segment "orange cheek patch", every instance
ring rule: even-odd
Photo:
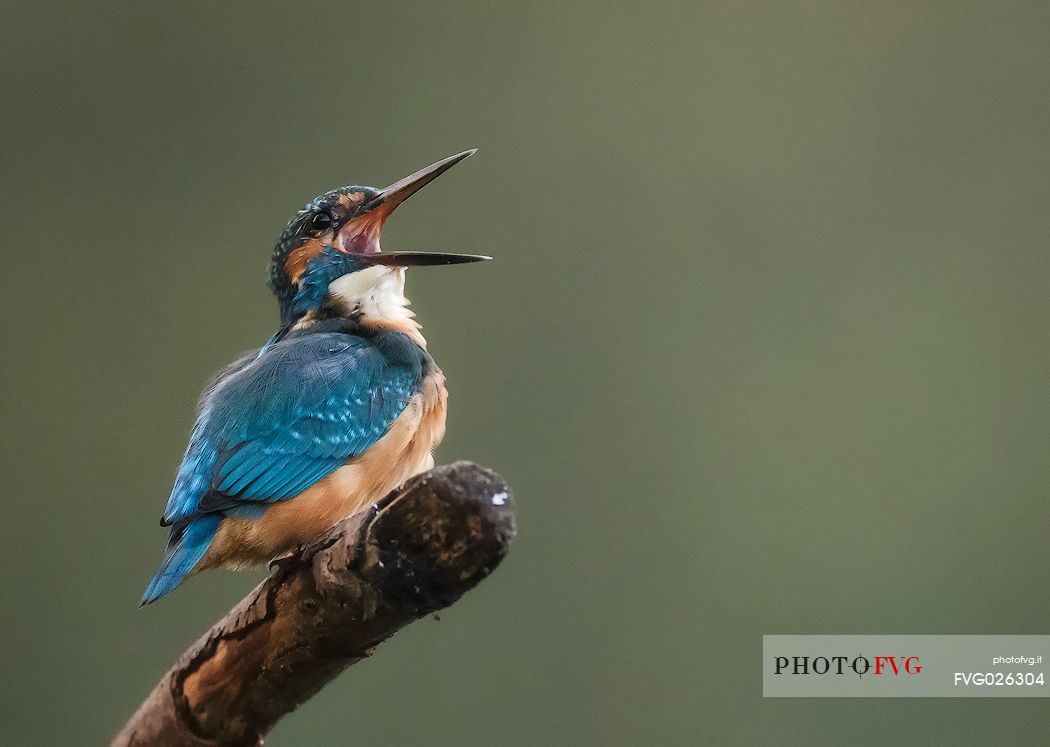
[[[285,263],[285,268],[289,278],[294,283],[298,283],[307,266],[309,261],[320,254],[323,250],[324,243],[318,239],[308,239],[303,245],[289,253]]]

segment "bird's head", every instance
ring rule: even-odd
[[[412,252],[381,252],[380,233],[387,218],[404,201],[453,166],[476,151],[469,150],[436,162],[382,189],[364,186],[348,186],[332,190],[315,198],[290,220],[274,249],[269,272],[269,285],[280,302],[282,325],[289,326],[310,315],[317,315],[327,307],[340,314],[369,312],[371,305],[381,312],[383,303],[405,306],[403,294],[404,268],[411,266],[454,264],[490,259],[476,255]]]

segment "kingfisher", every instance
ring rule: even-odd
[[[192,575],[216,567],[239,567],[270,562],[317,538],[336,523],[375,502],[413,476],[434,466],[432,451],[445,434],[447,392],[443,374],[434,361],[403,291],[407,267],[458,264],[490,259],[480,255],[380,251],[380,233],[386,219],[407,198],[476,151],[469,150],[434,163],[382,189],[352,185],[328,191],[311,201],[288,222],[273,251],[268,282],[280,305],[280,328],[263,347],[242,357],[223,369],[206,388],[160,525],[171,528],[165,556],[143,596],[142,605],[156,601]]]

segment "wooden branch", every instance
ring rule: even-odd
[[[259,745],[278,719],[312,696],[344,668],[372,654],[375,647],[408,623],[447,607],[487,576],[502,560],[515,533],[515,515],[506,484],[496,474],[468,462],[459,462],[423,473],[370,509],[339,524],[316,544],[275,565],[273,573],[182,655],[116,737],[112,745]]]

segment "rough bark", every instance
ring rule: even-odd
[[[515,532],[515,515],[506,484],[494,473],[465,461],[423,473],[365,512],[343,521],[315,544],[275,565],[273,573],[185,652],[115,738],[113,745],[256,745],[282,716],[307,700],[346,667],[372,654],[375,647],[408,623],[449,606],[488,575],[504,557]]]

